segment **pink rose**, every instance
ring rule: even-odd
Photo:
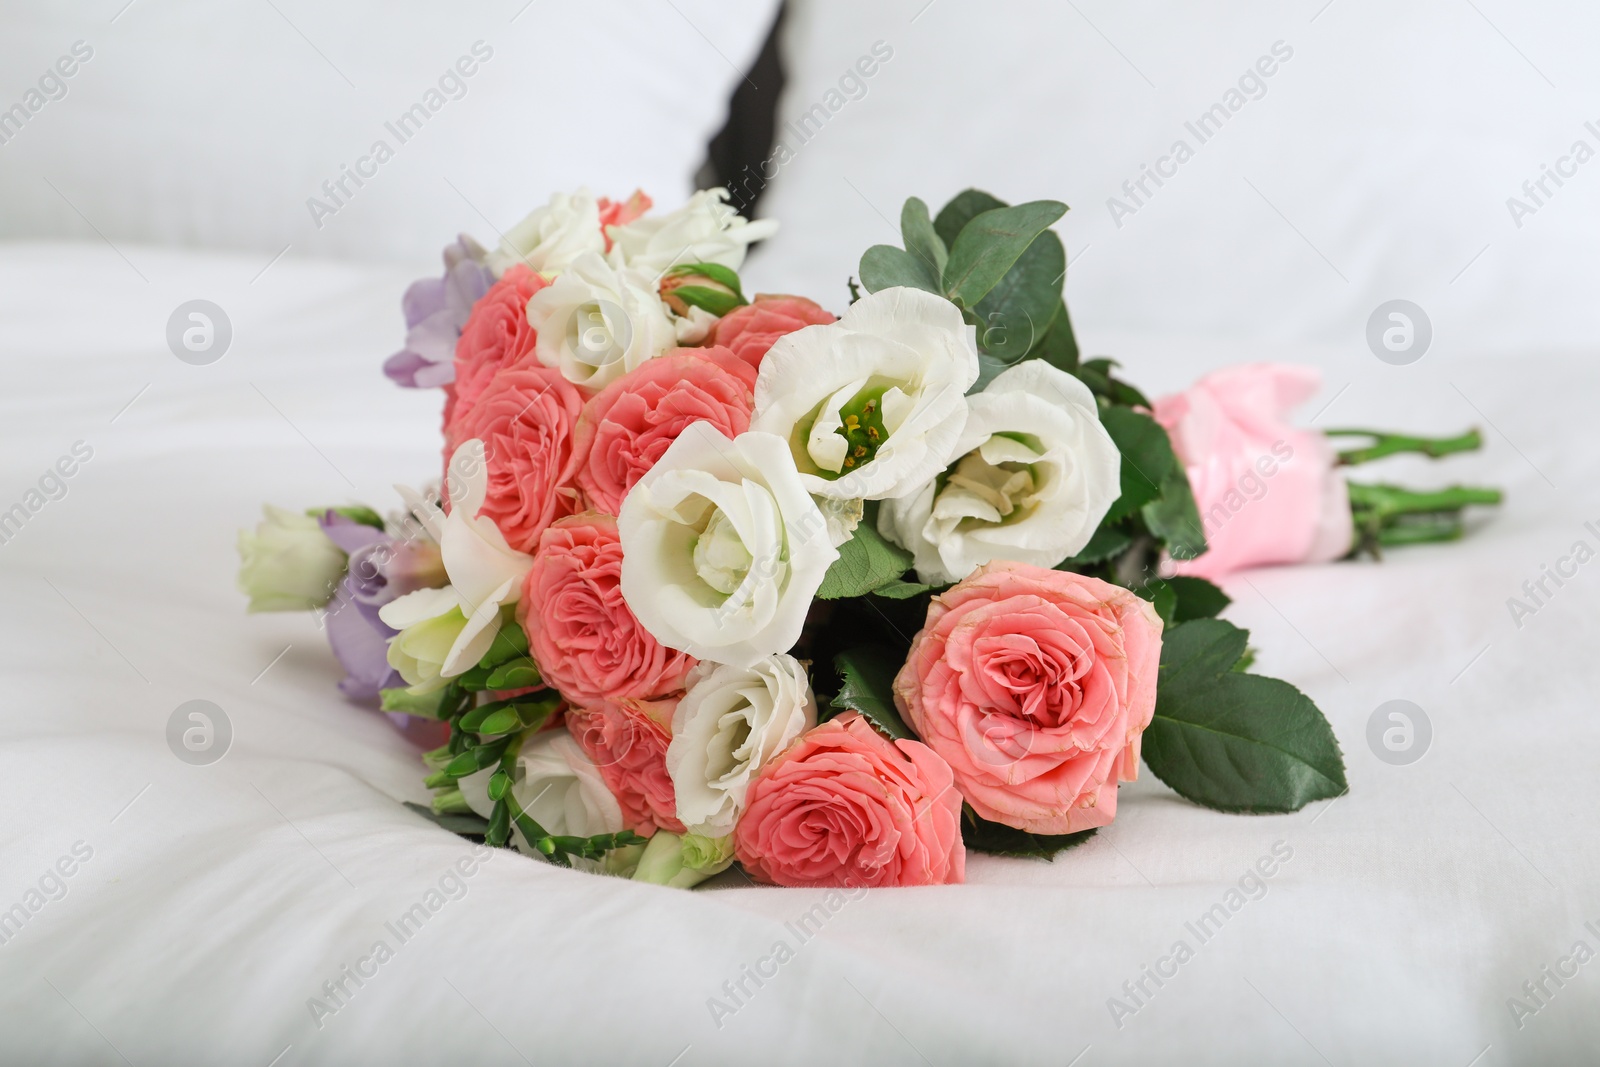
[[[567,729],[595,764],[622,809],[624,827],[648,838],[660,828],[682,834],[686,827],[676,818],[674,789],[666,768],[665,755],[671,739],[668,725],[677,701],[670,701],[607,703],[591,709],[570,709],[566,716]]]
[[[598,198],[599,220],[602,233],[605,238],[605,250],[608,254],[612,250],[613,242],[609,232],[609,227],[626,225],[647,213],[653,205],[652,199],[640,190],[636,190],[626,201],[614,201],[604,197]]]
[[[462,442],[475,438],[483,441],[487,458],[488,493],[479,514],[490,516],[514,550],[531,553],[545,528],[555,519],[574,511],[575,491],[570,487],[578,460],[574,447],[574,429],[583,403],[575,387],[555,369],[531,362],[499,371],[471,406],[459,402],[446,429],[445,457],[452,456]]]
[[[1321,374],[1309,367],[1252,363],[1209,374],[1186,392],[1156,400],[1153,415],[1169,432],[1175,452],[1185,466],[1201,517],[1209,550],[1193,561],[1174,562],[1175,572],[1215,580],[1240,569],[1269,564],[1331,561],[1348,553],[1354,537],[1346,482],[1336,467],[1337,454],[1321,432],[1293,428],[1287,413],[1317,393]]]
[[[980,817],[1032,832],[1052,835],[1072,833],[1110,823],[1116,814],[1117,778],[1132,780],[1137,774],[1141,734],[1153,717],[1163,624],[1152,606],[1128,590],[1094,578],[1003,560],[986,565],[931,602],[927,619],[894,683],[896,702],[909,724],[951,767],[961,792]]]
[[[808,326],[833,323],[837,317],[804,297],[764,294],[758,294],[750,304],[735,309],[719,321],[708,339],[709,344],[727,347],[757,370],[768,349],[781,337]]]
[[[541,536],[517,606],[517,615],[528,637],[530,652],[545,680],[571,702],[582,706],[662,696],[681,689],[696,660],[684,653],[665,648],[641,626],[624,600],[620,587],[622,553],[615,518],[592,511],[556,521]]]
[[[526,307],[529,298],[549,283],[519,262],[509,268],[473,307],[456,345],[454,397],[451,401],[452,419],[474,405],[500,369],[516,366],[532,357],[537,335],[527,318]]]
[[[754,370],[725,347],[680,349],[649,360],[607,386],[587,402],[578,424],[576,447],[580,458],[576,481],[593,508],[615,515],[628,491],[656,462],[685,427],[695,422],[709,422],[730,440],[748,429],[753,407]]]
[[[965,877],[965,853],[960,826],[961,797],[954,787],[951,768],[925,744],[909,740],[889,741],[856,712],[850,712],[810,730],[762,770],[748,788],[745,811],[734,832],[735,855],[754,878],[777,885],[871,887],[961,883]]]

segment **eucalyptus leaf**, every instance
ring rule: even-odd
[[[974,308],[995,287],[1035,240],[1067,211],[1066,204],[1046,200],[986,211],[975,217],[964,227],[951,245],[942,278],[944,293],[963,308]]]
[[[1065,252],[1059,237],[1047,229],[1037,237],[973,310],[976,316],[978,343],[983,350],[1008,364],[1021,360],[1046,337],[1054,318],[1062,308],[1061,290],[1065,271]]]
[[[974,217],[986,211],[1008,206],[1005,202],[984,191],[969,188],[956,196],[941,209],[934,221],[935,231],[947,248],[953,243],[960,232]]]
[[[1313,702],[1288,682],[1233,670],[1245,653],[1249,633],[1220,619],[1201,619],[1174,626],[1164,634],[1155,715],[1143,736],[1142,753],[1152,772],[1179,794],[1200,805],[1222,811],[1260,813],[1297,811],[1311,801],[1342,795],[1348,789],[1341,752],[1332,728]]]
[[[856,528],[850,540],[839,547],[839,557],[828,569],[816,594],[817,599],[828,600],[862,596],[900,578],[911,566],[913,558],[911,553],[887,541],[878,531],[875,523],[863,520]]]
[[[1049,327],[1029,356],[1039,358],[1068,373],[1076,373],[1079,365],[1079,351],[1067,306],[1062,302],[1050,323]]]
[[[893,697],[893,682],[903,663],[903,658],[887,648],[879,646],[862,646],[839,653],[833,661],[841,679],[840,690],[831,702],[831,707],[857,711],[881,731],[896,739],[915,739],[914,735],[898,714]]]
[[[942,277],[948,254],[946,245],[935,230],[926,204],[918,198],[912,196],[903,205],[901,216],[901,229],[905,250],[925,264],[934,278]]]
[[[874,245],[863,254],[859,268],[861,284],[870,292],[877,292],[884,289],[899,286],[916,288],[942,295],[939,277],[927,263],[902,249],[889,245]]]

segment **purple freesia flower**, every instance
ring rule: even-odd
[[[469,236],[462,235],[442,252],[446,270],[442,277],[417,280],[407,289],[402,303],[407,329],[406,346],[384,362],[384,373],[401,386],[412,388],[442,387],[454,382],[454,356],[457,341],[474,304],[485,294],[495,278],[484,262],[486,251]]]
[[[323,616],[331,649],[348,676],[339,683],[340,690],[351,700],[368,701],[376,700],[381,689],[405,683],[387,662],[387,645],[396,632],[381,621],[377,609],[394,595],[384,596],[387,583],[382,573],[381,561],[387,556],[394,539],[384,531],[328,510],[318,520],[324,534],[349,556],[346,575]]]

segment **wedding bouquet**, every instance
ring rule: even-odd
[[[1192,429],[1197,401],[1148,402],[1107,360],[1081,360],[1061,292],[1066,267],[1053,200],[1011,206],[971,189],[934,214],[915,198],[902,211],[903,245],[868,248],[841,317],[800,296],[745,295],[738,272],[748,247],[776,225],[740,219],[717,189],[659,216],[642,193],[622,202],[558,194],[486,250],[465,236],[444,251],[445,274],[405,293],[406,345],[384,368],[400,385],[443,390],[443,482],[403,493],[407,511],[387,520],[362,505],[269,514],[255,534],[241,534],[241,583],[256,610],[315,609],[347,674],[343,692],[432,726],[440,746],[425,754],[433,815],[444,826],[568,866],[687,887],[736,864],[754,880],[786,886],[881,886],[961,882],[967,849],[1048,858],[1114,820],[1118,788],[1144,765],[1186,799],[1225,812],[1287,812],[1346,790],[1341,751],[1323,714],[1291,684],[1247,673],[1247,632],[1215,617],[1230,601],[1194,567],[1207,557],[1206,525],[1194,495],[1239,474],[1202,454],[1220,435]],[[1274,477],[1286,504],[1322,503],[1320,454],[1297,439]],[[1292,558],[1330,558],[1354,547],[1351,489],[1343,541],[1301,516]]]

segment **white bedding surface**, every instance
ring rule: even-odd
[[[1334,404],[1318,423],[1387,423],[1431,432],[1483,425],[1488,450],[1441,468],[1398,462],[1388,474],[1425,485],[1455,479],[1503,484],[1509,503],[1460,544],[1396,551],[1387,561],[1253,572],[1230,584],[1229,618],[1252,628],[1261,670],[1301,685],[1327,711],[1347,755],[1351,794],[1287,817],[1230,817],[1189,806],[1147,774],[1124,791],[1116,824],[1052,864],[973,856],[966,886],[870,892],[832,912],[803,945],[789,926],[825,898],[821,892],[749,888],[732,875],[692,894],[575,874],[501,852],[402,945],[385,925],[424,897],[471,848],[399,806],[425,797],[415,751],[383,717],[340,700],[336,667],[309,616],[246,616],[233,586],[235,529],[255,522],[262,500],[294,507],[359,500],[391,508],[390,483],[425,479],[437,461],[437,397],[393,389],[377,367],[398,342],[402,274],[285,258],[252,283],[261,262],[126,246],[0,245],[0,354],[9,384],[0,403],[0,511],[81,440],[94,455],[0,552],[5,689],[0,744],[0,910],[20,901],[74,845],[93,854],[0,950],[0,1060],[20,1064],[579,1063],[1024,1063],[1508,1064],[1589,1062],[1600,1042],[1600,963],[1588,962],[1518,1028],[1506,1001],[1583,941],[1600,951],[1599,656],[1600,564],[1587,564],[1517,630],[1504,601],[1580,539],[1600,548],[1592,416],[1600,385],[1592,354],[1435,352],[1411,368],[1387,367],[1356,348],[1270,352],[1324,365]],[[1225,342],[1104,338],[1154,390],[1176,385],[1224,361],[1270,354]],[[183,365],[164,346],[167,314],[195,296],[222,304],[235,326],[232,350],[211,367]],[[1432,749],[1410,767],[1380,763],[1364,740],[1368,715],[1394,697],[1416,701],[1433,721]],[[207,768],[180,763],[163,739],[173,709],[197,697],[222,706],[235,732],[230,753]],[[719,1029],[706,1003],[782,939],[798,950]],[[1293,855],[1203,943],[1188,928],[1275,847]],[[396,952],[319,1027],[306,1003],[382,938]],[[1106,1003],[1183,938],[1195,952],[1118,1028]]]

